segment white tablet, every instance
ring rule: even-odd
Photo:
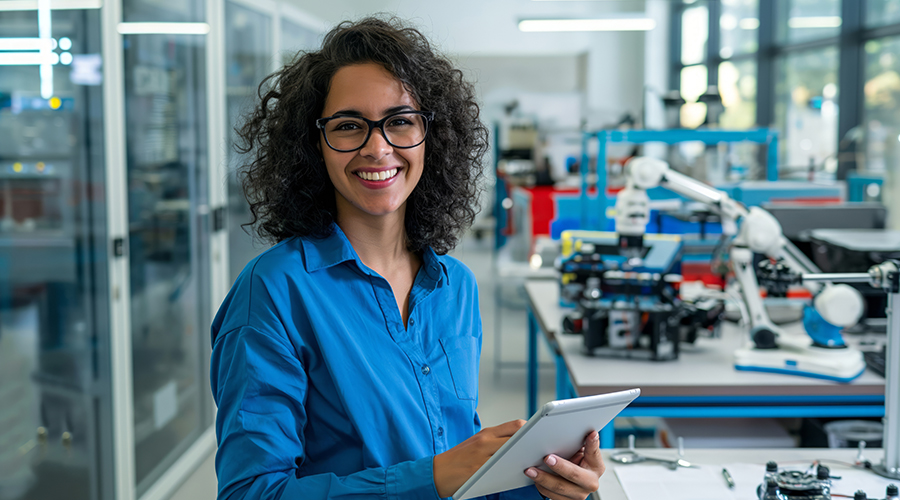
[[[550,469],[543,463],[543,458],[551,453],[567,459],[583,447],[585,437],[592,431],[601,429],[641,393],[639,388],[612,393],[557,401],[547,403],[492,456],[453,496],[453,500],[462,500],[535,484],[523,472],[529,467],[538,467],[546,471]]]

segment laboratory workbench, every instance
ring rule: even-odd
[[[558,282],[549,280],[529,280],[525,285],[529,314],[528,363],[528,416],[536,412],[538,381],[537,350],[542,336],[554,357],[556,368],[556,393],[558,399],[604,393],[640,387],[642,394],[620,416],[678,418],[878,417],[884,415],[884,379],[868,370],[852,382],[845,384],[805,377],[779,374],[739,371],[733,367],[733,352],[745,342],[746,332],[735,324],[725,323],[720,338],[700,338],[693,344],[681,343],[679,359],[671,361],[655,361],[586,356],[582,351],[582,336],[561,334],[562,315],[567,311],[559,305]],[[614,443],[612,423],[601,431],[601,447],[610,449]]]

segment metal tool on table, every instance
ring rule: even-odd
[[[634,445],[634,435],[629,435],[629,449],[615,452],[610,456],[611,460],[624,465],[640,463],[660,463],[672,470],[676,470],[680,467],[685,468],[698,468],[698,466],[693,464],[682,458],[683,452],[683,440],[679,437],[679,447],[678,458],[674,460],[651,457],[647,456],[636,451]]]

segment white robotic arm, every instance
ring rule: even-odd
[[[646,194],[646,189],[661,186],[706,205],[720,215],[724,233],[735,237],[729,254],[749,316],[752,332],[766,330],[776,335],[781,331],[770,319],[763,305],[753,262],[753,253],[759,253],[783,262],[793,271],[800,274],[818,272],[814,265],[802,256],[784,236],[779,222],[767,211],[759,207],[747,207],[729,197],[726,193],[673,170],[663,161],[645,157],[636,157],[626,164],[628,179],[626,188],[619,193],[616,204],[616,232],[633,239],[644,235],[649,217],[649,201]],[[816,296],[814,303],[817,312],[828,322],[839,327],[851,326],[859,320],[863,309],[862,299],[857,290],[847,285],[804,283]],[[737,231],[737,221],[741,223]]]

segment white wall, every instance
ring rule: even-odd
[[[575,92],[584,90],[579,77],[581,62],[578,54],[557,54],[555,55],[509,56],[481,56],[477,55],[457,56],[455,61],[477,87],[481,95],[486,95],[501,89],[516,89],[528,92]]]
[[[592,44],[587,54],[587,87],[586,104],[589,115],[589,128],[598,128],[618,120],[624,112],[630,112],[637,118],[641,116],[642,102],[642,89],[644,85],[644,32],[601,32],[592,34]]]

